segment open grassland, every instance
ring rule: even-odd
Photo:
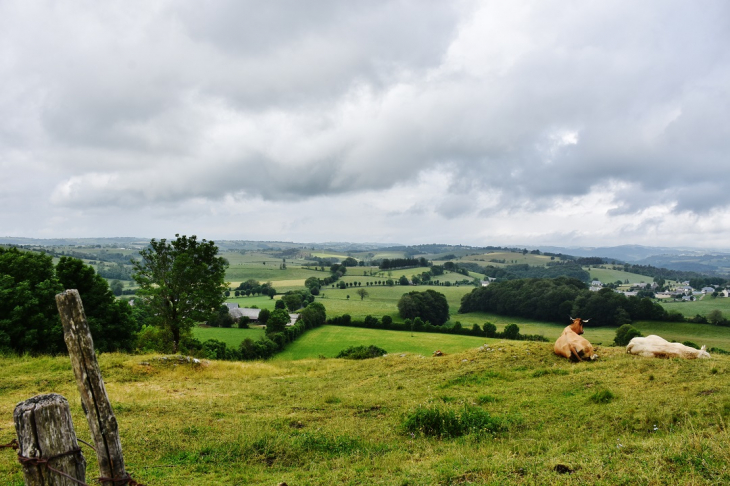
[[[551,343],[497,343],[488,351],[469,350],[441,357],[396,355],[365,361],[326,359],[245,363],[212,362],[199,365],[164,366],[152,356],[100,355],[101,370],[118,420],[127,468],[136,480],[149,485],[272,485],[284,481],[291,485],[465,485],[592,484],[597,485],[730,484],[730,435],[726,426],[730,416],[730,358],[718,355],[708,360],[662,360],[627,356],[622,349],[606,349],[598,362],[573,364],[552,354]],[[0,444],[14,438],[12,412],[17,403],[37,394],[55,392],[68,397],[77,434],[88,442],[89,434],[68,358],[0,357]],[[465,425],[466,412],[493,420],[461,437],[430,437],[427,432],[447,422],[426,422],[410,431],[404,428],[406,417],[457,417],[455,424]],[[14,451],[0,449],[0,476],[4,485],[19,486],[24,483]],[[88,479],[98,476],[94,454],[82,445],[89,464]]]
[[[706,295],[701,300],[675,302],[660,300],[658,301],[667,311],[677,311],[685,316],[706,315],[713,310],[720,310],[726,318],[730,318],[730,298],[722,297],[713,297],[710,295]]]
[[[431,355],[436,349],[449,354],[475,348],[487,342],[495,342],[495,340],[478,337],[428,333],[416,333],[335,326],[324,326],[307,332],[274,358],[278,360],[285,360],[323,357],[332,358],[348,346],[375,345],[391,353],[411,353],[423,355]]]
[[[460,305],[462,296],[475,288],[471,286],[448,287],[434,286],[402,286],[396,285],[392,287],[386,286],[358,287],[365,289],[369,295],[362,300],[356,293],[357,288],[337,289],[328,288],[321,290],[321,295],[316,299],[325,306],[328,316],[333,316],[349,314],[355,319],[361,320],[368,315],[378,317],[389,315],[396,321],[403,321],[398,314],[397,303],[403,294],[413,291],[425,291],[429,289],[445,294],[454,321],[454,316]],[[350,299],[346,299],[349,294]]]
[[[528,253],[523,255],[522,253],[502,251],[504,252],[492,252],[483,254],[471,255],[466,256],[454,261],[459,262],[471,262],[479,264],[483,266],[491,265],[496,266],[501,266],[513,264],[527,264],[535,266],[540,266],[545,265],[552,260],[549,256],[539,255]],[[504,263],[500,262],[504,259]]]
[[[248,308],[256,307],[260,309],[265,309],[274,310],[276,301],[276,298],[272,299],[267,296],[251,296],[235,297],[233,296],[226,299],[226,302],[237,303],[239,304],[239,307]]]
[[[321,278],[330,274],[292,265],[288,265],[286,269],[280,269],[278,263],[264,265],[259,263],[254,263],[250,264],[242,264],[235,266],[230,266],[226,272],[226,281],[230,282],[232,287],[236,287],[242,282],[249,279],[254,279],[263,282],[271,281],[272,283],[281,280],[288,280],[301,279],[302,281],[309,277],[314,276]]]
[[[265,332],[263,328],[257,327],[248,329],[230,328],[196,327],[193,330],[193,336],[201,341],[211,339],[215,339],[224,342],[228,348],[238,349],[240,344],[244,339],[249,338],[255,341],[263,337]]]
[[[598,267],[590,267],[590,269],[585,268],[590,274],[591,280],[598,280],[605,284],[606,283],[612,283],[618,281],[624,282],[628,279],[629,283],[633,284],[642,282],[649,283],[653,282],[653,278],[648,276],[618,270],[614,270],[610,268]]]

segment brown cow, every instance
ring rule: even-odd
[[[566,327],[561,335],[557,340],[554,347],[555,354],[565,357],[573,361],[583,361],[583,359],[595,360],[598,356],[594,352],[592,345],[586,339],[581,336],[583,333],[583,323],[590,321],[570,317],[572,324]]]

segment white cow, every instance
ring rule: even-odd
[[[688,359],[705,358],[710,358],[710,354],[706,350],[704,345],[700,350],[678,343],[671,343],[660,337],[655,335],[650,335],[646,337],[636,337],[631,340],[627,346],[627,353],[647,357],[671,358],[676,357]]]

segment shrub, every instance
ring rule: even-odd
[[[603,404],[611,402],[615,397],[615,396],[611,391],[606,389],[602,389],[594,393],[590,398],[591,401],[598,404]]]
[[[496,335],[497,329],[495,325],[494,324],[490,322],[486,322],[483,326],[484,332],[486,337],[490,338],[494,338]]]
[[[519,333],[519,327],[515,324],[514,323],[506,326],[503,332],[504,339],[508,339],[513,340],[518,339]]]
[[[617,329],[614,340],[614,344],[617,346],[625,346],[635,337],[641,337],[642,335],[640,331],[629,324],[624,324]]]
[[[700,349],[700,346],[697,344],[691,341],[684,341],[682,344],[689,347],[696,349]]]
[[[367,346],[361,345],[359,346],[351,346],[343,350],[336,356],[337,358],[354,359],[366,359],[378,357],[385,355],[388,352],[383,349],[373,345]]]

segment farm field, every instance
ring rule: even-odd
[[[489,351],[468,350],[441,357],[394,354],[365,362],[331,359],[278,360],[261,363],[205,362],[201,365],[164,365],[153,355],[102,354],[99,358],[108,393],[117,417],[127,468],[135,480],[148,485],[271,485],[279,483],[317,485],[596,484],[727,484],[730,480],[730,434],[724,425],[730,417],[730,357],[718,356],[708,360],[662,360],[630,356],[618,348],[606,348],[599,362],[573,364],[552,354],[552,343],[507,342]],[[18,402],[42,393],[58,392],[68,398],[77,435],[87,440],[89,434],[68,357],[0,357],[4,376],[0,390],[0,443],[7,443],[15,436],[11,413]],[[24,484],[14,451],[0,453],[0,475],[9,486]],[[459,437],[429,435],[430,431],[458,434],[457,424],[467,424],[466,414],[483,419],[484,428]],[[87,480],[99,476],[93,453],[83,445],[88,464]],[[426,417],[454,416],[450,430]],[[425,426],[409,428],[409,421],[419,417]]]
[[[416,333],[327,325],[307,332],[295,342],[290,344],[283,352],[276,355],[274,360],[290,360],[323,357],[333,358],[341,351],[349,346],[368,345],[375,345],[391,353],[410,353],[424,355],[430,355],[437,349],[449,354],[476,348],[487,342],[496,342],[496,340],[479,337],[429,333]]]
[[[620,270],[614,270],[610,268],[596,267],[591,267],[588,271],[587,267],[584,267],[590,274],[592,280],[599,280],[603,283],[610,283],[618,281],[624,282],[628,279],[629,283],[634,284],[643,282],[648,283],[653,282],[653,278],[648,276],[627,272]]]
[[[264,329],[259,327],[247,329],[229,328],[201,327],[193,327],[193,336],[201,341],[211,339],[215,339],[224,342],[227,347],[237,349],[242,341],[248,337],[255,341],[264,336]]]
[[[701,299],[693,301],[674,302],[659,300],[659,302],[667,311],[677,311],[684,315],[689,317],[697,315],[706,315],[711,311],[716,309],[721,311],[726,317],[730,317],[730,298],[720,297],[714,297],[710,296],[705,296]]]
[[[355,319],[362,319],[368,315],[379,317],[390,314],[396,322],[403,322],[398,314],[397,303],[403,294],[413,291],[422,292],[431,289],[446,295],[453,321],[459,306],[463,295],[474,290],[473,286],[446,287],[442,286],[402,286],[396,285],[392,287],[384,286],[362,287],[370,294],[362,300],[356,293],[357,288],[339,289],[322,289],[317,301],[321,302],[327,310],[327,316],[333,316],[349,314]],[[346,299],[348,294],[351,299]]]

